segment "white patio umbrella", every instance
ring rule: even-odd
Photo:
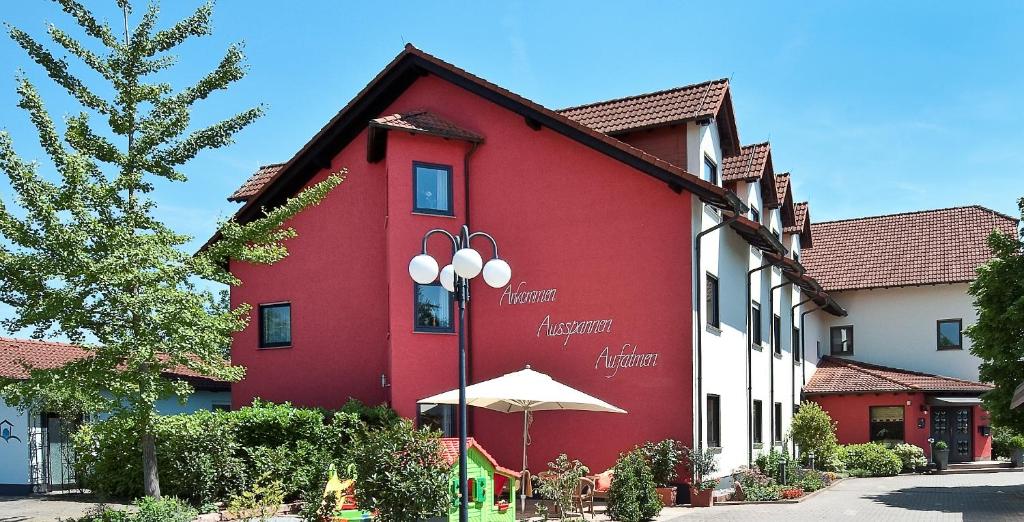
[[[485,408],[506,413],[523,412],[523,472],[527,471],[527,448],[529,437],[529,418],[533,411],[550,410],[572,410],[619,413],[628,412],[559,382],[547,375],[533,370],[527,365],[525,369],[475,384],[466,387],[466,405]],[[458,404],[460,392],[456,389],[417,401],[421,404]],[[526,488],[524,483],[522,500],[525,510],[525,494]]]

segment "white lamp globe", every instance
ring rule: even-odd
[[[430,284],[437,278],[439,269],[436,260],[427,254],[420,254],[411,259],[409,266],[409,274],[414,281],[420,284]]]
[[[511,278],[511,269],[507,262],[501,259],[495,258],[487,262],[482,271],[485,282],[490,286],[494,288],[500,288],[508,284]]]
[[[458,275],[466,279],[470,279],[478,275],[481,271],[483,267],[483,262],[482,258],[478,252],[470,248],[462,248],[454,254],[452,262],[454,269]]]
[[[443,288],[449,292],[455,292],[455,268],[450,264],[444,267],[440,272],[440,283]]]

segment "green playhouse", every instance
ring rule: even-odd
[[[473,438],[468,438],[467,444],[469,512],[468,517],[471,522],[515,522],[515,499],[516,483],[519,473],[499,465]],[[459,438],[441,438],[442,454],[451,467],[451,486],[453,493],[453,503],[448,515],[449,522],[459,522],[459,504],[457,496],[459,475],[458,463],[459,449]]]

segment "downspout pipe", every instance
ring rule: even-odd
[[[801,316],[800,327],[800,337],[797,341],[797,349],[800,350],[800,365],[803,370],[803,345],[804,329],[803,316]],[[794,407],[797,404],[796,399],[795,380],[796,362],[794,359],[792,367],[791,386],[792,390],[791,395],[791,403]],[[791,307],[791,324],[797,324],[796,319],[796,310],[803,305],[813,301],[814,297],[810,297],[796,304]],[[796,446],[795,441],[791,441],[793,459],[796,458]],[[797,350],[793,350],[793,357],[796,357]]]
[[[769,298],[771,318],[770,327],[770,336],[772,352],[768,359],[769,363],[770,414],[770,421],[772,440],[770,447],[774,448],[775,440],[775,424],[774,393],[775,389],[774,382],[774,369],[776,353],[776,337],[774,315],[774,301],[775,291],[792,284],[792,280],[770,287]],[[779,341],[778,349],[781,354],[781,332],[778,333]],[[781,326],[781,314],[780,316],[780,328]]]
[[[746,376],[747,420],[748,450],[748,466],[753,466],[753,435],[752,412],[752,321],[752,279],[754,274],[774,265],[770,263],[765,263],[759,267],[752,269],[747,272],[746,290],[746,304],[747,308],[746,315],[747,320],[746,327],[746,368],[745,366]]]
[[[700,300],[700,283],[702,270],[701,259],[701,249],[702,239],[708,234],[730,225],[750,209],[736,198],[729,201],[734,204],[732,216],[711,227],[696,234],[694,241],[694,283],[693,287],[694,305],[697,311],[696,362],[697,371],[696,382],[697,419],[696,426],[697,451],[703,451],[703,408],[704,402],[702,398],[702,341],[705,328],[703,321],[703,304]],[[702,214],[705,209],[701,208]]]

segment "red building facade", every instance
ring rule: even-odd
[[[335,408],[351,397],[370,403],[386,402],[405,417],[418,417],[417,400],[456,387],[456,331],[417,331],[415,291],[406,269],[427,230],[440,227],[455,233],[463,222],[493,235],[514,272],[511,284],[499,290],[474,282],[467,331],[472,383],[530,366],[629,411],[625,416],[578,412],[537,413],[530,459],[542,463],[565,451],[583,456],[594,469],[610,466],[619,453],[642,441],[672,437],[690,445],[693,431],[692,352],[691,204],[696,197],[728,209],[728,192],[624,144],[574,125],[565,119],[409,48],[339,116],[361,109],[360,100],[368,104],[361,130],[347,129],[348,141],[321,133],[287,165],[267,167],[243,191],[258,185],[259,193],[235,195],[247,202],[239,214],[273,199],[270,191],[304,168],[311,175],[289,190],[316,182],[345,167],[347,179],[320,205],[303,212],[289,224],[300,234],[288,244],[290,256],[272,267],[232,263],[231,269],[244,283],[231,293],[232,304],[253,304],[253,322],[233,342],[232,361],[247,368],[247,377],[233,388],[233,405],[238,408],[256,398]],[[521,418],[480,410],[473,412],[473,434],[502,462],[517,462]],[[423,164],[450,172],[450,216],[416,211],[416,166]],[[287,345],[261,348],[260,306],[289,304],[292,335]],[[448,244],[431,242],[427,251],[438,260],[449,260]],[[404,68],[420,68],[411,79],[395,72]]]

